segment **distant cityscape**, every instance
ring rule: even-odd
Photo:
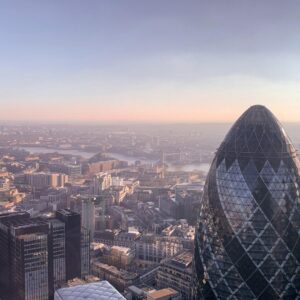
[[[208,133],[209,126],[187,125],[110,126],[48,125],[21,125],[5,124],[0,127],[1,178],[0,195],[0,223],[1,241],[9,241],[0,246],[0,269],[1,299],[65,299],[75,289],[74,293],[80,293],[80,286],[91,285],[95,289],[116,289],[122,299],[191,299],[192,266],[195,230],[205,179],[217,144],[219,127],[214,136]]]
[[[104,293],[109,293],[106,299],[250,299],[298,299],[300,290],[300,241],[299,237],[300,221],[299,161],[294,147],[279,123],[269,110],[262,106],[253,106],[245,112],[230,130],[221,144],[218,134],[204,132],[202,126],[175,126],[177,130],[164,127],[158,133],[153,126],[133,129],[116,127],[98,128],[47,125],[39,126],[2,125],[0,134],[1,154],[0,169],[0,296],[2,300],[45,299],[85,299],[91,293],[99,300]]]

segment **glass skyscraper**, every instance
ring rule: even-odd
[[[41,218],[43,217],[32,218],[28,212],[10,212],[0,213],[0,298],[3,300],[46,300],[53,299],[55,289],[62,286],[70,279],[87,275],[89,274],[90,256],[89,257],[90,239],[89,231],[80,227],[80,214],[64,209],[56,212],[57,218]]]
[[[218,149],[210,169],[205,185],[195,242],[194,268],[195,270],[194,299],[300,299],[300,193],[299,162],[296,151],[279,122],[269,110],[262,106],[257,105],[249,108],[235,123]]]

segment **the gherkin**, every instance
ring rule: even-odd
[[[300,173],[300,166],[296,151],[281,125],[272,113],[263,106],[257,105],[249,108],[235,123],[220,146],[213,161],[206,181],[195,241],[195,251],[194,266],[195,272],[194,293],[195,299],[300,299]]]

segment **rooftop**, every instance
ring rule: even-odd
[[[95,268],[99,268],[119,278],[121,278],[125,280],[133,280],[137,278],[138,274],[133,272],[131,272],[121,269],[116,268],[115,266],[109,265],[96,261],[95,262],[94,260],[93,265]]]
[[[193,256],[192,252],[188,251],[185,251],[169,259],[164,260],[164,264],[170,265],[177,268],[184,269],[191,268],[193,257]]]
[[[47,223],[43,218],[28,218],[27,219],[26,214],[24,218],[11,218],[2,220],[2,223],[9,227],[20,228],[25,228],[35,226],[48,224]]]
[[[79,285],[83,285],[85,284],[98,282],[101,280],[97,277],[92,275],[87,275],[89,276],[85,276],[85,278],[74,278],[68,281],[65,287],[74,287]]]
[[[165,288],[160,290],[149,292],[150,299],[154,299],[158,300],[167,297],[175,296],[179,293],[178,292],[171,288]]]
[[[90,283],[76,286],[72,287],[64,288],[59,289],[55,292],[58,297],[57,299],[66,300],[79,300],[83,299],[88,300],[126,300],[109,282],[105,281],[100,281],[102,282]]]
[[[79,214],[75,212],[74,212],[69,209],[61,209],[56,211],[58,212],[56,213],[59,213],[66,216],[74,216]]]

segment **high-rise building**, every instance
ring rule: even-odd
[[[90,234],[89,230],[83,227],[81,229],[81,278],[90,274],[90,243],[91,239],[90,238]]]
[[[87,196],[85,197],[81,196],[82,200],[82,208],[81,212],[82,224],[83,227],[89,230],[91,239],[93,239],[94,235],[95,227],[95,207],[96,197],[91,197]]]
[[[218,149],[209,172],[204,190],[195,242],[194,268],[195,272],[195,299],[298,299],[300,294],[300,187],[299,168],[300,164],[295,149],[282,127],[272,113],[263,106],[256,105],[248,109],[235,123]]]
[[[2,214],[0,217],[0,297],[4,299],[25,300],[33,299],[40,300],[48,300],[53,290],[53,278],[51,275],[49,266],[52,266],[52,258],[49,254],[49,245],[48,224],[42,218],[30,218],[29,214],[25,213]]]
[[[80,214],[74,212],[68,209],[64,209],[56,211],[56,218],[61,221],[65,224],[66,250],[66,279],[68,280],[72,279],[76,277],[81,277],[81,221]]]
[[[65,282],[66,282],[66,245],[65,224],[57,219],[50,219],[49,222],[50,236],[49,236],[52,246],[50,249],[50,256],[52,256],[53,264],[53,276],[54,288],[56,288]]]
[[[99,195],[101,194],[103,190],[108,189],[112,184],[112,178],[111,174],[105,173],[106,172],[101,172],[94,175],[93,180],[91,186],[91,193],[95,195]]]
[[[2,223],[7,221],[13,217],[16,221],[25,219],[31,216],[26,212],[21,213],[4,213],[0,214],[0,293],[1,297],[8,295],[11,289],[11,282],[12,278],[11,274],[10,257],[11,257],[10,250],[10,228],[6,223],[6,225]]]
[[[90,261],[89,251],[90,245],[89,232],[80,226],[80,215],[67,210],[61,210],[57,212],[57,218],[31,218],[27,212],[4,213],[0,213],[0,298],[4,300],[44,300],[53,299],[54,290],[64,284],[67,280],[87,275],[89,274]]]

